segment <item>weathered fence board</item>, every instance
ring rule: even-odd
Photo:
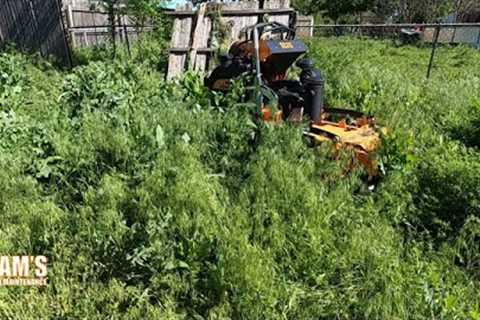
[[[136,40],[143,31],[150,30],[152,26],[137,26],[134,21],[127,16],[121,15],[115,15],[115,22],[113,28],[106,12],[99,10],[90,10],[83,8],[77,8],[70,5],[66,5],[67,27],[70,39],[73,47],[81,47],[93,45],[103,45],[111,40],[112,32],[112,27],[115,34],[115,38],[117,42],[131,42]]]
[[[265,1],[264,5],[264,9],[275,9],[286,8],[290,8],[290,0],[272,0],[268,1]],[[287,12],[287,14],[271,16],[270,21],[273,21],[281,23],[285,25],[289,25],[290,16]]]
[[[190,41],[192,29],[192,17],[190,16],[176,18],[173,27],[174,32],[173,32],[170,46],[173,48],[188,48],[190,44]],[[183,70],[185,65],[188,51],[182,52],[171,52],[169,56],[168,69],[167,74],[167,78],[172,78],[177,75]],[[187,6],[183,8],[187,11],[191,7]]]
[[[90,7],[92,2],[90,1],[92,0],[63,0],[62,2],[65,7],[69,5],[79,8],[84,8],[86,9]]]
[[[223,13],[221,13],[221,17],[220,19],[222,24],[230,29],[230,31],[227,37],[231,42],[239,38],[242,30],[246,27],[250,26],[254,24],[258,21],[258,15],[252,15],[242,13],[244,12],[253,12],[259,8],[259,3],[255,1],[247,1],[243,2],[236,2],[228,4],[228,10],[234,12],[240,12],[236,15],[227,15],[223,17]],[[224,44],[229,45],[230,43]]]
[[[108,16],[106,13],[99,11],[87,10],[77,9],[69,5],[68,9],[71,13],[72,20],[71,21],[71,27],[91,26],[103,26],[108,25],[109,21],[108,20]]]
[[[306,38],[313,37],[314,33],[314,28],[312,27],[314,23],[314,19],[313,16],[304,16],[299,15],[297,18],[296,24],[297,28],[297,36],[299,37]]]
[[[69,66],[71,63],[69,47],[65,37],[64,29],[60,4],[58,0],[2,0],[0,3],[0,25],[2,44],[9,42],[15,43],[19,49],[30,51],[38,51],[44,56],[55,56],[62,63]]]

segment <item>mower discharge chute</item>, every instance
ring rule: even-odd
[[[306,114],[310,120],[309,130],[303,133],[315,143],[327,141],[333,142],[337,150],[350,148],[354,151],[360,163],[365,166],[370,177],[375,177],[378,173],[377,166],[374,155],[380,144],[380,138],[375,129],[374,119],[356,111],[324,107],[324,80],[320,71],[314,67],[313,61],[307,58],[298,59],[307,52],[306,45],[300,40],[295,38],[295,31],[282,24],[274,22],[257,24],[244,30],[245,38],[232,44],[228,54],[219,57],[220,63],[205,80],[205,85],[213,90],[228,91],[232,80],[246,73],[254,73],[257,95],[257,102],[259,111],[265,121],[278,121],[301,122]],[[287,72],[295,64],[301,71],[299,79],[287,79]],[[275,111],[267,97],[272,94],[275,96],[280,110]]]

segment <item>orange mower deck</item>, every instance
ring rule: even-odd
[[[355,123],[347,125],[344,119],[337,123],[323,120],[319,123],[311,125],[310,131],[303,133],[312,139],[316,143],[321,143],[327,141],[333,142],[336,150],[346,149],[350,149],[354,151],[357,159],[365,168],[370,176],[373,177],[378,175],[378,164],[375,158],[375,153],[380,146],[381,142],[380,136],[371,125],[366,118],[359,118]]]

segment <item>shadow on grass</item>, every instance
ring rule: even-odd
[[[473,216],[480,217],[480,205],[477,203],[480,198],[480,172],[476,172],[468,170],[468,164],[463,163],[459,165],[456,163],[449,164],[447,163],[441,166],[437,166],[430,164],[423,167],[417,172],[418,182],[418,190],[414,195],[414,201],[419,213],[417,217],[417,222],[421,228],[428,232],[435,242],[439,244],[444,241],[455,239],[459,234],[468,218]]]
[[[432,242],[436,250],[440,250],[445,243],[451,249],[450,254],[456,265],[460,267],[476,279],[480,279],[480,273],[478,268],[480,264],[480,217],[480,170],[475,170],[476,166],[469,170],[469,163],[451,161],[439,166],[434,162],[423,167],[418,170],[418,188],[414,194],[414,199],[418,214],[412,223],[422,235],[426,235],[426,239]]]
[[[480,148],[480,119],[472,120],[465,125],[460,127],[455,128],[450,130],[449,135],[453,138],[462,142],[466,147]]]

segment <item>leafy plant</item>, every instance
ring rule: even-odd
[[[147,39],[143,58],[133,50],[131,58],[119,51],[115,60],[86,55],[82,64],[71,71],[59,71],[47,63],[15,53],[0,54],[0,254],[46,254],[49,259],[49,284],[44,288],[0,288],[0,318],[231,319],[443,319],[478,319],[480,300],[478,271],[480,154],[474,143],[480,72],[470,66],[480,64],[479,52],[466,48],[442,48],[437,68],[428,82],[423,79],[430,51],[414,47],[395,48],[388,42],[340,38],[336,40],[319,38],[309,43],[312,58],[327,78],[326,100],[329,105],[352,108],[376,115],[378,124],[388,129],[379,155],[384,171],[376,192],[364,192],[360,169],[345,173],[345,163],[334,161],[328,145],[310,149],[302,139],[302,127],[286,124],[269,124],[255,121],[255,105],[250,102],[250,89],[239,80],[226,96],[205,89],[201,76],[191,72],[172,82],[163,81],[162,45]]]

